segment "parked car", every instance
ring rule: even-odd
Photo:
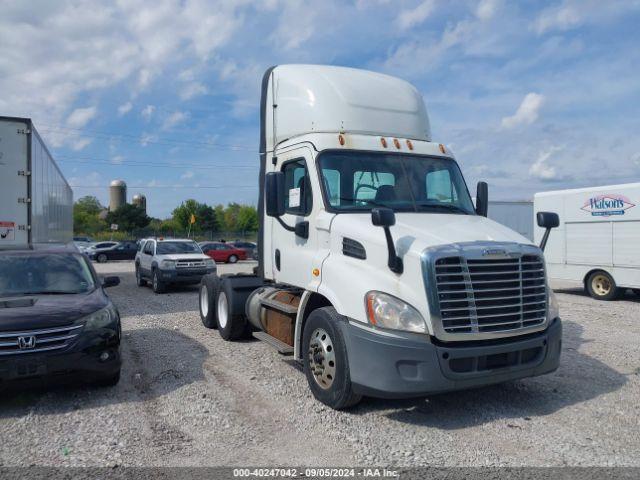
[[[154,293],[163,293],[170,284],[198,284],[204,275],[216,272],[216,266],[215,261],[204,254],[198,244],[190,239],[147,239],[135,257],[135,267],[137,286],[145,286],[150,279]]]
[[[91,258],[93,253],[99,250],[105,250],[115,246],[120,242],[112,241],[105,241],[103,242],[96,242],[84,248],[80,248],[81,252],[87,254]]]
[[[254,253],[257,249],[257,245],[255,243],[246,241],[236,241],[231,243],[232,246],[239,249],[244,250],[246,254],[246,258],[254,258]]]
[[[135,241],[123,241],[109,247],[103,248],[95,248],[88,252],[89,258],[95,260],[99,263],[104,263],[113,260],[134,260],[139,247]]]
[[[26,383],[57,379],[61,377],[79,379],[103,385],[115,385],[120,379],[121,359],[120,355],[121,325],[118,311],[103,289],[119,284],[119,277],[98,277],[90,262],[71,245],[44,245],[0,251],[0,324],[0,388],[25,381]]]
[[[201,244],[203,253],[214,259],[216,262],[231,263],[235,263],[239,260],[246,260],[248,254],[243,250],[236,247],[231,244],[219,242],[206,242]]]

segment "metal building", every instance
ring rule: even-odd
[[[122,180],[113,180],[110,184],[110,195],[109,210],[114,211],[125,204],[126,204],[126,198],[127,190],[126,183]]]
[[[146,197],[146,196],[142,194],[137,194],[133,196],[132,200],[132,204],[138,206],[138,207],[144,209],[142,210],[146,213],[147,204]]]
[[[533,242],[534,236],[533,228],[534,219],[533,202],[529,201],[489,201],[488,208],[488,218],[493,220],[514,230]]]

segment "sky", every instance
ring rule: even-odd
[[[423,95],[430,117],[434,141],[448,145],[455,154],[473,194],[477,180],[488,181],[491,200],[528,200],[538,191],[640,181],[640,1],[562,0],[544,1],[459,0],[454,2],[433,0],[268,0],[252,2],[244,0],[66,1],[0,0],[0,115],[31,117],[74,190],[74,199],[94,194],[106,205],[110,180],[121,179],[127,181],[129,202],[135,193],[145,193],[150,216],[167,218],[175,206],[189,197],[212,205],[233,202],[257,204],[260,79],[265,69],[274,64],[303,63],[342,65],[387,73],[411,81]]]

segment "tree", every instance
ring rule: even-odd
[[[197,211],[200,204],[196,200],[192,199],[188,199],[179,206],[174,209],[172,213],[172,217],[175,222],[179,225],[181,229],[188,230],[190,224],[191,216],[196,214]]]
[[[217,231],[219,228],[218,218],[214,209],[210,206],[204,203],[197,202],[196,200],[190,199],[184,202],[172,212],[173,220],[183,229],[187,231],[191,225],[191,231],[205,232],[206,231]],[[196,219],[196,223],[192,225],[190,223],[193,214]]]
[[[214,232],[218,231],[219,226],[215,210],[211,206],[204,204],[199,204],[195,214],[196,216],[196,222],[197,230],[205,232]]]
[[[129,232],[134,230],[144,228],[150,223],[151,218],[146,215],[144,209],[132,204],[124,204],[114,211],[107,214],[106,220],[108,224],[117,224],[120,231],[125,231]]]
[[[94,234],[104,229],[106,226],[105,222],[99,217],[100,213],[104,208],[95,196],[84,196],[74,203],[73,212],[74,232],[79,233]]]
[[[239,210],[237,217],[237,226],[238,230],[245,232],[253,232],[258,230],[258,216],[256,208],[252,206],[246,205],[242,205]]]
[[[225,226],[227,231],[239,231],[238,222],[238,216],[240,211],[241,205],[234,203],[229,203],[224,212]]]

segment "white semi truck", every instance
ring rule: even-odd
[[[302,363],[313,396],[334,409],[346,408],[357,403],[363,395],[392,398],[418,396],[497,383],[552,372],[558,367],[561,347],[561,323],[555,298],[547,284],[542,250],[517,233],[487,218],[487,183],[479,182],[476,209],[453,154],[442,144],[432,142],[426,107],[419,92],[407,82],[382,74],[348,68],[305,65],[289,65],[270,68],[263,77],[261,107],[259,226],[259,263],[254,275],[208,275],[202,279],[199,301],[203,325],[217,329],[226,341],[252,334]],[[558,223],[556,214],[541,213],[539,222],[549,230]]]

